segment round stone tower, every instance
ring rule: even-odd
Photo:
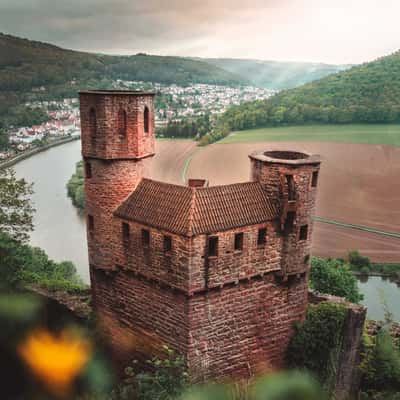
[[[82,149],[85,177],[85,207],[87,219],[87,235],[89,251],[89,260],[90,268],[110,270],[116,268],[113,264],[113,257],[111,245],[113,212],[134,189],[142,177],[147,174],[148,163],[154,154],[155,135],[154,116],[154,93],[137,91],[88,91],[80,92],[80,106]]]
[[[299,275],[307,272],[309,268],[311,244],[311,239],[313,228],[313,217],[315,212],[318,177],[321,160],[318,155],[312,155],[305,152],[282,150],[271,150],[267,151],[256,151],[249,156],[251,161],[251,180],[260,182],[265,185],[265,189],[268,193],[271,199],[276,199],[280,212],[280,228],[282,232],[282,254],[281,261],[282,274],[285,279],[291,275]]]

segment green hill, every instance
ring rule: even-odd
[[[221,68],[241,76],[251,82],[256,86],[279,90],[293,88],[315,80],[320,79],[328,75],[342,71],[351,67],[350,65],[334,65],[318,63],[285,62],[243,59],[215,58],[208,58],[204,59],[196,58],[202,60]]]
[[[283,91],[267,100],[248,103],[230,108],[219,120],[219,125],[224,127],[224,133],[228,130],[240,130],[258,127],[283,125],[288,124],[296,125],[308,123],[386,123],[400,122],[400,51],[393,54],[330,76],[294,89]]]
[[[242,78],[230,72],[205,62],[181,57],[169,57],[140,54],[129,56],[111,56],[66,50],[56,46],[0,33],[0,125],[17,124],[22,123],[26,119],[21,105],[24,101],[39,98],[49,99],[76,96],[77,91],[82,88],[110,88],[112,80],[119,79],[149,81],[186,84],[191,83],[209,83],[225,85],[234,85],[246,83]]]

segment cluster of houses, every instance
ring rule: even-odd
[[[174,84],[170,84],[152,83],[140,81],[132,81],[118,80],[114,83],[117,87],[126,89],[153,90],[165,96],[166,100],[166,106],[157,109],[155,119],[157,125],[162,125],[172,120],[180,120],[186,117],[204,115],[206,112],[211,114],[224,112],[230,105],[238,105],[244,102],[265,99],[273,95],[276,91],[250,86],[237,86],[233,87],[207,84],[190,84],[186,86],[181,86]]]
[[[39,143],[45,138],[52,140],[68,136],[79,136],[80,128],[80,121],[78,103],[78,99],[65,99],[59,102],[55,101],[44,101],[27,103],[26,105],[32,108],[40,108],[46,110],[50,120],[42,124],[25,127],[13,128],[8,133],[11,149],[6,152],[0,152],[0,160],[4,160],[14,156],[16,152],[22,152],[30,149]]]
[[[247,101],[266,99],[276,92],[272,90],[264,89],[251,86],[240,86],[234,87],[204,84],[192,84],[185,86],[173,84],[149,83],[150,82],[117,80],[114,84],[115,88],[135,90],[151,89],[163,95],[165,99],[161,107],[157,107],[155,117],[156,125],[161,126],[173,120],[178,121],[187,117],[207,114],[223,113],[230,105],[237,105]],[[29,150],[45,138],[51,140],[68,136],[79,135],[80,128],[79,105],[77,97],[60,101],[36,101],[25,104],[32,108],[40,108],[46,111],[50,118],[48,122],[38,125],[11,129],[8,133],[11,150],[7,152],[0,152],[0,160],[8,159],[17,153]]]

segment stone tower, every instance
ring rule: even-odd
[[[141,178],[146,172],[148,162],[154,154],[155,135],[154,118],[154,93],[130,91],[113,91],[88,91],[80,92],[80,105],[82,149],[85,177],[85,207],[87,219],[87,236],[89,252],[89,264],[91,269],[96,268],[106,270],[114,269],[112,254],[113,250],[110,246],[111,241],[113,212],[116,208],[135,188]]]
[[[108,340],[121,369],[133,359],[145,362],[150,356],[162,354],[162,346],[166,345],[184,356],[193,381],[233,378],[248,378],[265,371],[284,367],[287,346],[294,332],[294,321],[304,321],[308,302],[308,280],[312,225],[320,160],[318,156],[292,151],[270,150],[251,154],[251,182],[210,187],[202,180],[191,181],[188,186],[158,182],[145,177],[146,164],[154,154],[154,106],[152,93],[91,91],[81,93],[82,143],[85,166],[85,182],[89,253],[93,301],[103,334]]]
[[[280,227],[283,235],[281,274],[285,279],[294,274],[305,274],[309,268],[313,222],[313,218],[315,210],[318,179],[320,164],[320,157],[303,152],[280,150],[272,150],[265,152],[255,152],[250,155],[251,165],[251,180],[260,182],[264,185],[268,195],[278,200],[280,211]]]

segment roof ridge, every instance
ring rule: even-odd
[[[165,186],[177,187],[180,188],[189,189],[189,187],[185,185],[178,184],[161,181],[160,181],[145,177],[144,177],[140,180],[143,181],[147,181],[152,183],[159,184]]]
[[[238,186],[243,186],[253,184],[260,184],[260,182],[256,181],[245,181],[243,182],[237,182],[228,184],[216,185],[214,186],[200,187],[195,188],[200,191],[207,190],[218,188],[224,188]]]
[[[196,201],[196,193],[197,191],[195,187],[191,187],[192,194],[191,195],[191,200],[189,213],[188,230],[188,236],[192,236],[193,232],[193,226],[194,216]]]

